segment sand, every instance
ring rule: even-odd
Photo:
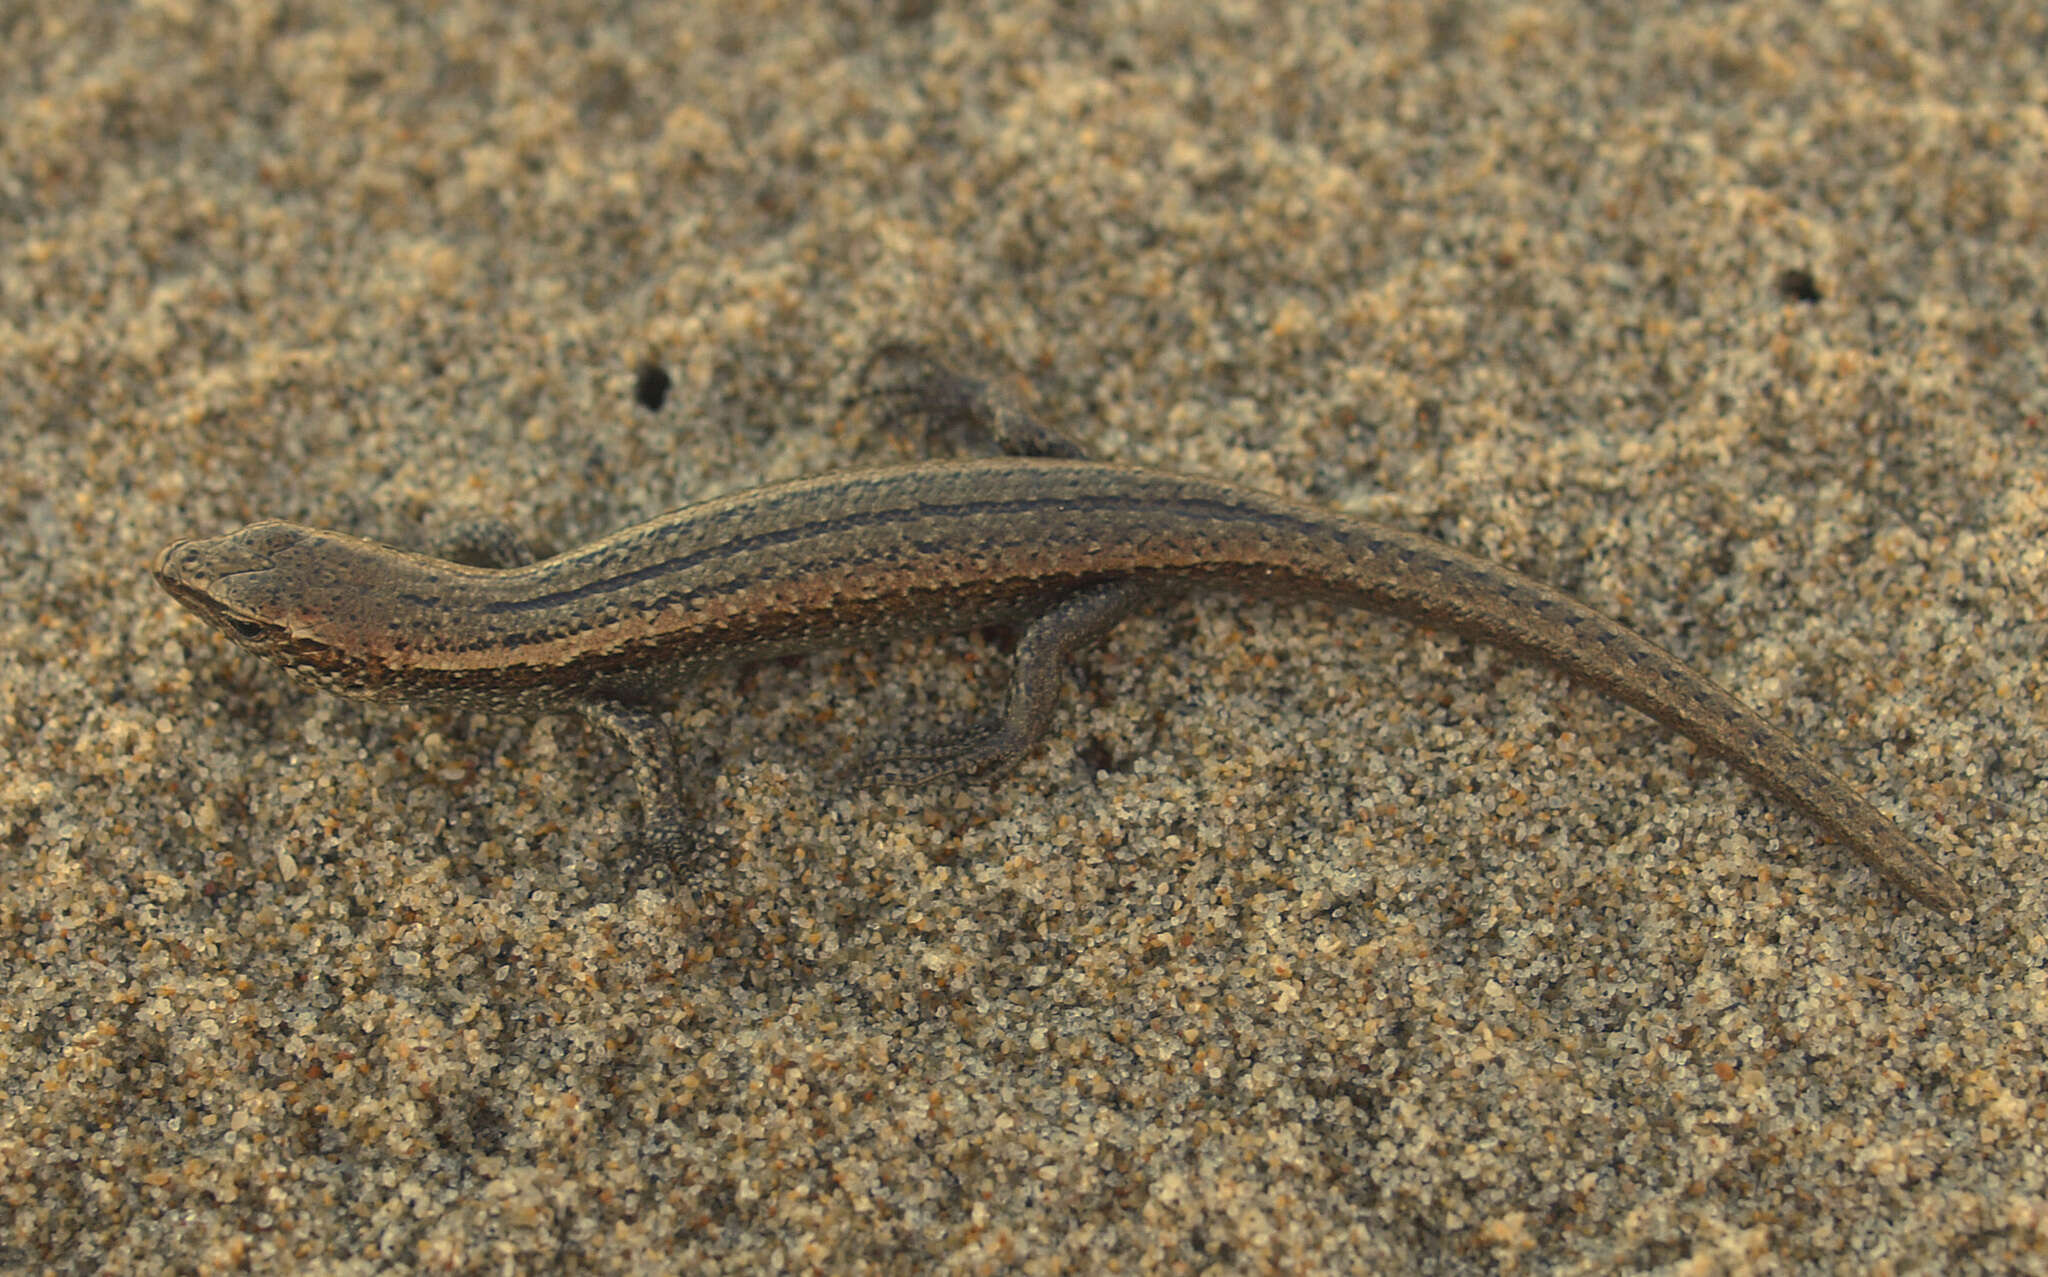
[[[2048,542],[2048,22],[2037,5],[1432,6],[1314,4],[561,6],[158,3],[0,16],[0,1267],[10,1271],[1611,1271],[2048,1271],[2048,886],[2043,870]],[[145,570],[164,543],[278,515],[423,548],[467,518],[502,517],[561,547],[709,493],[946,450],[844,406],[861,355],[889,336],[971,349],[1108,456],[1233,478],[1433,534],[1563,587],[1664,643],[1782,724],[1936,851],[1976,895],[1974,918],[1935,917],[1696,749],[1588,689],[1493,650],[1329,607],[1208,596],[1147,613],[1082,661],[1047,745],[1009,778],[911,791],[863,786],[857,760],[994,703],[1008,639],[987,632],[781,661],[710,681],[674,713],[693,801],[718,837],[674,891],[636,889],[618,863],[635,804],[618,750],[578,722],[342,703],[300,688],[184,614]]]

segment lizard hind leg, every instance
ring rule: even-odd
[[[1017,646],[1005,707],[999,716],[959,732],[924,742],[909,751],[875,758],[866,765],[864,778],[874,783],[916,785],[952,774],[993,775],[1013,765],[1040,742],[1050,727],[1062,675],[1070,656],[1102,640],[1125,616],[1157,595],[1155,585],[1126,578],[1078,590],[1030,622]]]
[[[1090,450],[1063,430],[1033,416],[994,379],[970,375],[955,368],[926,345],[900,340],[877,343],[855,377],[857,388],[847,403],[872,403],[883,424],[894,430],[913,420],[954,439],[957,445],[978,449],[991,447],[1005,455],[1075,460],[1090,459]]]
[[[586,719],[613,735],[625,748],[642,809],[641,825],[632,840],[652,885],[674,880],[684,860],[702,851],[708,843],[702,826],[685,812],[680,795],[674,739],[664,719],[655,709],[612,699],[593,699],[576,706]]]

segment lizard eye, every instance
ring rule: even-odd
[[[240,618],[229,618],[228,623],[237,635],[244,639],[253,640],[262,637],[266,629],[261,623]]]

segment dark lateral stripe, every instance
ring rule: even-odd
[[[593,598],[689,570],[704,563],[820,538],[831,538],[894,524],[998,516],[1024,516],[1048,512],[1071,514],[1129,513],[1193,515],[1220,522],[1246,523],[1332,539],[1338,534],[1331,522],[1207,498],[1161,497],[1151,494],[1084,494],[973,501],[945,505],[929,504],[837,515],[725,542],[687,554],[667,558],[614,575],[566,589],[485,604],[480,610],[496,614],[544,610]]]

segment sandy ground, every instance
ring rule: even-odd
[[[2043,590],[2048,564],[2048,21],[2037,4],[1407,5],[796,3],[535,10],[159,2],[0,8],[0,1182],[0,1269],[1143,1271],[2048,1270]],[[999,783],[864,789],[854,759],[992,703],[1008,638],[986,633],[786,660],[712,681],[675,712],[691,793],[719,840],[678,891],[631,890],[615,870],[633,793],[615,748],[578,722],[352,705],[305,691],[196,623],[145,572],[165,542],[278,515],[421,547],[464,518],[507,516],[558,547],[716,491],[926,451],[842,404],[861,353],[882,336],[942,337],[981,352],[1108,455],[1233,478],[1431,533],[1560,585],[1660,640],[1780,722],[1930,845],[1976,893],[1974,920],[1934,917],[1687,743],[1557,675],[1457,640],[1330,608],[1205,597],[1143,616],[1082,662],[1047,746]]]

